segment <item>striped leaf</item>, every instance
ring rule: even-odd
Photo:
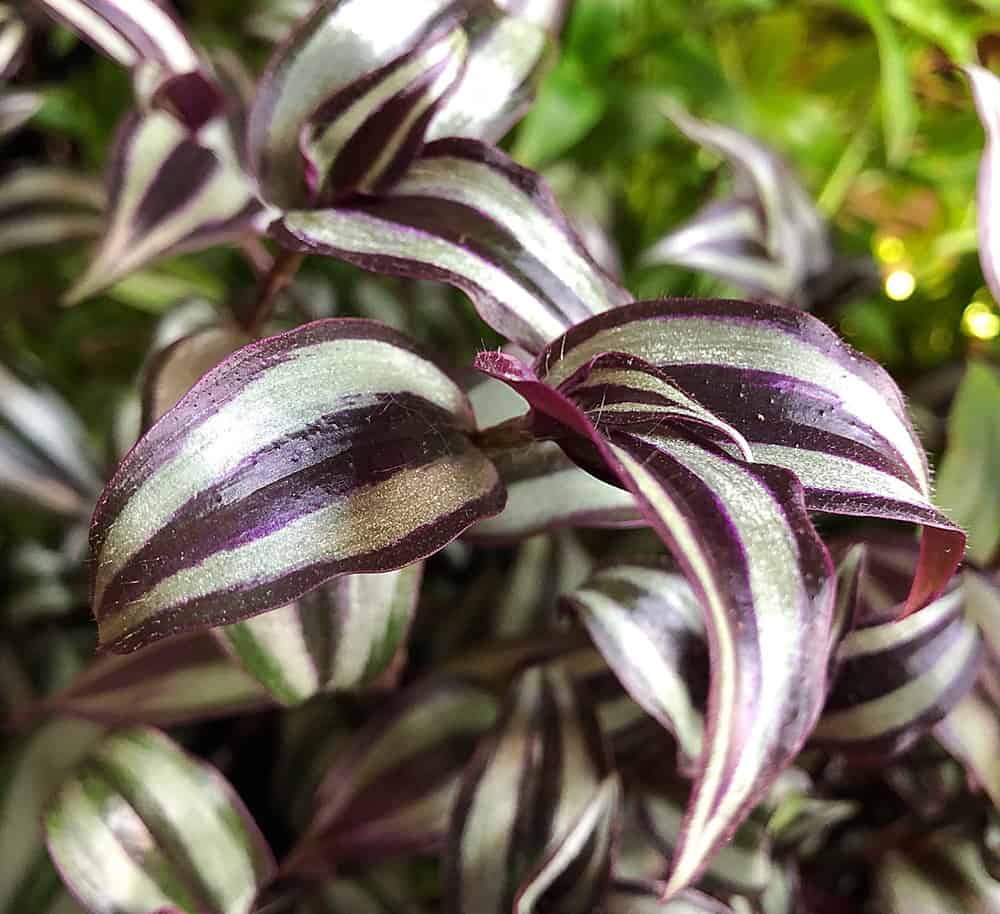
[[[433,848],[443,840],[463,772],[480,736],[496,722],[497,701],[487,689],[459,679],[440,678],[409,688],[349,739],[338,743],[314,798],[312,821],[297,847],[283,865],[289,873],[325,873],[340,860],[369,859]]]
[[[65,689],[46,700],[38,710],[78,717],[111,725],[134,724],[154,724],[159,726],[255,711],[270,704],[269,697],[259,684],[239,667],[209,634],[199,633],[159,642],[141,651],[126,655],[104,654],[92,662]]]
[[[74,412],[54,391],[41,387],[28,386],[0,364],[0,494],[19,499],[51,511],[68,515],[85,515],[90,509],[100,486],[100,477],[83,427]]]
[[[532,914],[536,912],[558,912],[562,914],[590,914],[602,903],[608,889],[611,867],[612,847],[615,836],[621,788],[617,775],[611,775],[605,779],[565,835],[560,838],[535,871],[528,878],[519,891],[513,908],[514,914]]]
[[[685,891],[664,904],[662,899],[664,887],[660,884],[629,882],[622,881],[614,884],[609,892],[606,904],[606,914],[734,914],[733,910],[722,902],[696,891]]]
[[[247,914],[261,885],[275,875],[274,861],[253,820],[227,782],[213,767],[184,753],[178,746],[157,730],[138,728],[116,732],[103,740],[56,792],[42,820],[50,853],[66,885],[94,912],[141,914],[169,907],[187,913]]]
[[[505,16],[493,4],[472,4],[455,0],[414,0],[402,7],[390,0],[351,0],[318,4],[271,60],[257,94],[249,124],[250,157],[266,200],[285,209],[297,209],[336,199],[351,191],[383,189],[401,176],[426,140],[455,135],[496,140],[519,118],[530,99],[549,48],[545,30],[526,20]]]
[[[692,219],[655,244],[643,257],[646,264],[669,263],[708,273],[734,283],[751,294],[807,308],[816,305],[831,305],[849,292],[858,293],[857,285],[877,282],[877,272],[869,260],[842,260],[836,257],[827,224],[794,174],[775,152],[754,138],[724,125],[700,121],[676,106],[668,112],[672,121],[689,139],[726,158],[736,172],[736,187],[731,197],[708,204]]]
[[[498,5],[510,14],[530,21],[545,28],[553,34],[558,34],[572,6],[572,0],[497,0]]]
[[[979,246],[979,256],[983,274],[995,299],[1000,302],[1000,193],[1000,77],[983,67],[968,64],[963,69],[971,83],[976,108],[984,129],[986,141],[979,168],[977,186],[977,222]]]
[[[32,247],[70,241],[89,240],[100,236],[104,224],[101,216],[106,196],[96,181],[63,169],[44,166],[27,166],[12,171],[0,181],[0,254]]]
[[[619,369],[626,387],[640,382],[652,388],[652,402],[641,387],[627,390],[620,415],[600,396],[590,412],[548,384],[561,370],[561,341],[541,355],[535,367],[547,377],[542,381],[518,364],[492,352],[479,357],[478,366],[507,380],[562,430],[563,447],[586,448],[585,459],[596,454],[635,496],[651,525],[674,553],[702,608],[709,637],[711,677],[703,756],[668,884],[669,896],[695,881],[703,865],[761,799],[776,776],[793,759],[813,726],[825,693],[834,592],[831,560],[810,522],[798,480],[784,468],[744,462],[708,440],[724,435],[724,423],[708,420],[702,407],[650,372]],[[586,364],[567,378],[590,398]],[[567,334],[565,361],[575,360],[574,336],[582,327]],[[741,454],[741,435],[732,429],[726,448]],[[688,436],[699,425],[711,434],[703,443]],[[615,387],[606,371],[601,378],[610,402]],[[670,422],[679,415],[672,438]]]
[[[726,897],[734,894],[749,897],[759,898],[775,876],[770,845],[763,827],[754,822],[745,822],[731,839],[713,854],[698,884],[707,891]],[[639,801],[640,820],[656,846],[669,858],[674,852],[680,839],[684,810],[684,806],[658,794],[643,793]]]
[[[838,339],[824,324],[804,313],[773,305],[735,301],[659,300],[616,309],[576,327],[543,351],[536,364],[537,376],[549,386],[561,386],[603,352],[623,352],[656,366],[690,397],[741,435],[749,443],[754,461],[790,469],[801,481],[809,510],[895,520],[924,525],[923,554],[904,610],[913,611],[941,592],[962,557],[965,535],[931,505],[926,457],[908,419],[899,389],[882,368]],[[596,408],[602,401],[591,391],[595,421],[607,416],[607,404],[615,397],[627,401],[634,396],[626,382],[619,391],[609,383],[603,409]],[[480,357],[488,368],[489,354]]]
[[[550,888],[582,840],[607,841],[608,807],[617,788],[608,782],[604,799],[594,799],[608,768],[595,716],[564,671],[554,667],[532,667],[515,680],[495,732],[483,744],[467,769],[453,811],[445,857],[448,887],[448,909],[456,914],[500,914],[511,910],[520,890],[528,893],[517,899],[516,911],[531,911],[542,891]],[[598,866],[597,858],[584,855],[583,870]],[[583,872],[579,872],[585,895],[591,895]],[[572,892],[574,880],[562,890]],[[571,835],[575,825],[581,827],[576,836]]]
[[[956,586],[921,611],[900,620],[874,622],[862,616],[859,625],[845,636],[837,652],[838,671],[814,736],[816,743],[860,754],[878,756],[904,751],[946,716],[973,684],[982,660],[982,646],[978,628],[965,611],[963,590]]]
[[[317,322],[243,348],[207,375],[147,432],[118,468],[95,511],[90,539],[94,563],[93,601],[102,644],[124,652],[169,634],[231,622],[286,605],[333,576],[348,573],[382,573],[407,565],[440,549],[470,524],[501,509],[505,497],[493,465],[469,442],[474,423],[467,400],[455,383],[393,330],[367,321],[342,319]]]
[[[66,297],[74,303],[90,296],[154,260],[169,255],[205,247],[255,232],[263,215],[250,180],[239,168],[227,124],[217,119],[195,134],[169,113],[154,111],[144,114],[134,112],[120,125],[109,167],[109,201],[107,227],[96,257]]]
[[[50,797],[100,737],[101,728],[83,721],[55,720],[44,724],[19,741],[9,740],[0,759],[0,913],[5,914],[46,914],[57,911],[61,914],[78,914],[79,908],[71,903],[46,853],[40,823],[43,809]]]
[[[322,691],[355,689],[379,680],[400,658],[417,605],[424,563],[419,562],[386,574],[346,575],[305,594],[292,604],[215,631],[245,667],[277,700],[285,704],[297,704]]]
[[[507,503],[502,513],[477,523],[466,535],[477,540],[505,542],[564,527],[591,526],[631,526],[644,523],[632,497],[627,491],[602,481],[576,466],[554,442],[537,441],[516,449],[504,449],[492,457],[508,494]],[[505,384],[481,375],[478,381],[467,390],[479,428],[485,429],[524,414],[529,409],[526,401]]]
[[[272,230],[280,242],[291,248],[333,256],[369,270],[408,277],[448,282],[466,292],[484,320],[505,337],[535,352],[575,323],[630,299],[593,261],[558,208],[547,186],[537,175],[518,166],[500,151],[474,140],[450,139],[430,143],[391,191],[376,199],[352,201],[334,209],[289,212]]]
[[[648,561],[614,565],[597,570],[587,582],[567,596],[566,602],[575,610],[601,653],[634,699],[676,738],[682,766],[692,772],[702,752],[705,697],[708,687],[707,647],[701,608],[687,581],[666,562]]]
[[[203,72],[204,64],[168,5],[158,0],[40,0],[40,5],[45,11],[77,32],[92,46],[131,71],[137,95],[143,104],[158,104],[181,115],[182,119],[195,129],[220,110],[222,99],[213,81]]]

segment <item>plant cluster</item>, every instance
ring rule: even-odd
[[[14,74],[50,16],[129,73],[134,106],[118,125],[104,186],[53,161],[18,167],[0,181],[0,211],[17,215],[7,249],[96,242],[88,264],[65,295],[77,315],[107,289],[183,252],[239,251],[256,278],[223,289],[222,307],[189,298],[165,310],[115,427],[113,469],[97,453],[86,423],[50,388],[0,368],[0,489],[57,519],[12,527],[12,591],[0,661],[12,745],[0,784],[0,911],[138,914],[689,914],[1000,912],[1000,584],[994,564],[1000,533],[995,490],[964,492],[972,539],[934,503],[928,459],[896,380],[831,329],[831,314],[879,285],[871,258],[841,250],[833,229],[793,170],[766,143],[669,102],[661,115],[732,174],[731,183],[643,253],[642,262],[713,275],[746,297],[635,297],[620,280],[620,256],[600,221],[498,145],[530,109],[572,7],[562,0],[363,0],[270,3],[253,26],[278,42],[258,77],[233,53],[198,45],[175,12],[157,0],[39,0],[30,7],[0,6],[2,72]],[[1000,77],[970,61],[962,68],[987,136],[978,178],[978,248],[986,283],[1000,301]],[[955,403],[940,485],[958,494],[999,420],[977,404],[1000,401],[997,371],[985,358],[969,365]],[[362,287],[398,320],[343,315],[302,267],[328,259],[395,280]],[[0,128],[14,132],[40,110],[30,90],[0,93]],[[78,666],[69,621],[84,601],[96,622],[99,652]],[[458,288],[474,308],[479,353],[464,360],[461,305],[440,284]],[[854,2],[884,38],[883,13]]]

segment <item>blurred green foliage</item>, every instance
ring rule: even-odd
[[[570,214],[602,222],[619,247],[626,281],[637,296],[725,293],[718,281],[671,267],[638,268],[637,255],[691,214],[727,180],[718,160],[687,142],[661,114],[668,99],[681,102],[695,114],[749,131],[787,156],[832,222],[844,253],[876,252],[886,276],[895,271],[913,275],[913,294],[898,302],[883,294],[851,303],[827,318],[853,343],[888,366],[906,390],[970,354],[997,355],[1000,339],[969,319],[970,302],[995,314],[976,257],[974,185],[983,138],[965,81],[947,65],[989,56],[1000,43],[996,0],[577,0],[563,37],[561,53],[532,112],[505,143],[524,164],[551,172]],[[180,257],[139,273],[99,297],[67,311],[59,296],[83,268],[87,252],[69,247],[0,256],[0,295],[4,304],[0,359],[54,383],[86,418],[98,443],[107,441],[116,405],[135,378],[158,316],[182,295],[201,295],[222,304],[253,283],[253,273],[241,252],[226,248]],[[4,169],[39,159],[99,173],[130,96],[127,75],[77,41],[69,32],[40,23],[30,59],[17,81],[45,87],[46,105],[29,127],[3,148]],[[442,297],[366,276],[341,264],[310,258],[303,272],[302,295],[318,290],[342,313],[392,313],[409,331],[459,358],[495,341],[466,304],[441,307]],[[241,0],[192,0],[177,5],[199,40],[212,52],[231,51],[257,73],[271,50],[246,27],[254,8]]]

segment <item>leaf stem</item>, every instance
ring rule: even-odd
[[[304,260],[305,254],[301,252],[283,250],[275,256],[270,268],[261,278],[258,284],[255,299],[250,311],[248,331],[257,336],[265,323],[270,319],[278,296],[289,286]]]

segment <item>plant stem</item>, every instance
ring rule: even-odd
[[[286,250],[282,250],[275,258],[270,268],[258,284],[256,297],[251,309],[248,330],[256,335],[272,315],[277,298],[291,283],[305,257],[304,253]]]

